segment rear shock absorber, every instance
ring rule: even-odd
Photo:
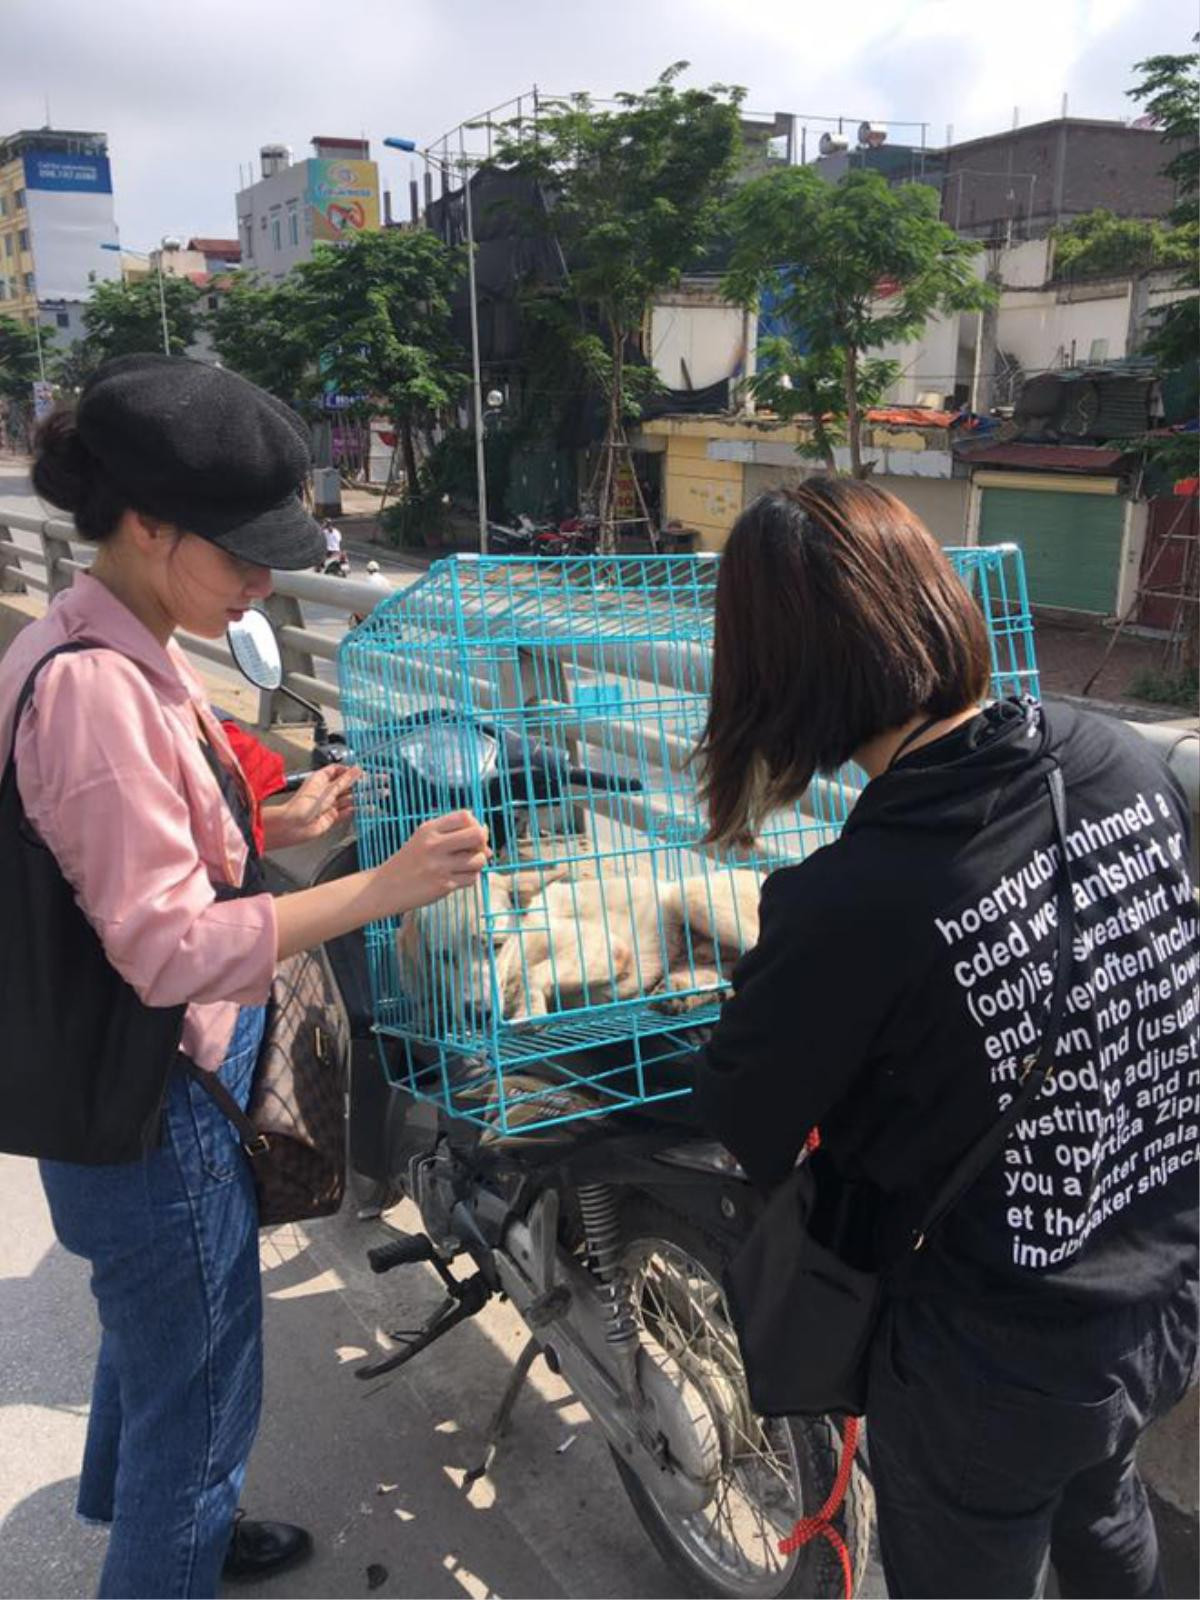
[[[577,1191],[588,1251],[594,1273],[601,1285],[601,1292],[607,1311],[606,1340],[619,1356],[631,1384],[636,1383],[636,1356],[638,1345],[638,1331],[632,1308],[627,1277],[620,1265],[621,1242],[619,1211],[615,1189],[605,1184],[580,1185]]]

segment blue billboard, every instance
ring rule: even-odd
[[[71,154],[55,151],[28,150],[24,156],[25,186],[27,190],[112,194],[110,163],[107,156],[88,154]]]

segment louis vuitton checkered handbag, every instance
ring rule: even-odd
[[[277,967],[248,1106],[245,1113],[213,1073],[191,1070],[237,1129],[252,1164],[262,1227],[334,1214],[340,1207],[346,1186],[346,1104],[350,1037],[341,1001],[324,953],[319,949],[288,957]]]

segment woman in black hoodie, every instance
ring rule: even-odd
[[[756,501],[737,521],[724,555],[717,597],[712,704],[700,751],[714,841],[751,838],[767,815],[852,758],[870,779],[836,843],[766,881],[759,943],[736,971],[734,991],[696,1073],[699,1113],[758,1183],[784,1178],[817,1123],[828,1169],[877,1193],[880,1241],[912,1214],[1008,1104],[1039,1035],[1054,974],[1057,846],[1044,776],[1056,764],[1064,774],[1075,923],[1071,980],[1051,1077],[994,1162],[932,1237],[893,1277],[872,1354],[868,1419],[883,1561],[891,1596],[1040,1595],[1051,1558],[1064,1596],[1162,1594],[1155,1531],[1133,1458],[1141,1431],[1179,1399],[1196,1372],[1197,1131],[1196,902],[1189,879],[1190,815],[1180,787],[1143,740],[1115,720],[1023,700],[987,704],[988,640],[982,617],[926,528],[893,496],[862,482],[817,479]]]

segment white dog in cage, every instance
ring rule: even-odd
[[[499,996],[503,1021],[513,1022],[616,1001],[645,998],[668,1010],[684,1011],[709,1002],[728,983],[736,960],[757,942],[760,875],[747,869],[720,869],[666,881],[643,875],[583,876],[577,861],[558,868],[489,874],[487,917],[478,890],[467,891],[405,917],[396,939],[400,985],[431,1024],[477,1019],[493,1010],[493,995]]]

